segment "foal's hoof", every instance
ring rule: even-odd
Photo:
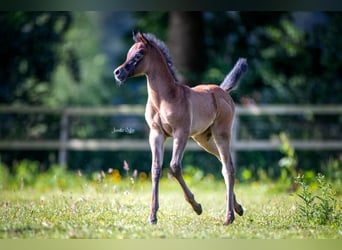
[[[194,211],[198,214],[196,215],[200,215],[202,212],[203,211],[202,208],[201,204],[198,203],[197,205],[193,207]]]
[[[154,225],[157,224],[157,218],[149,218],[149,223],[150,225]]]
[[[242,216],[244,213],[243,207],[241,205],[237,205],[239,206],[234,207],[235,212],[240,216]]]
[[[232,224],[235,218],[234,217],[232,218],[226,219],[224,223],[224,225],[228,226],[228,225]]]
[[[232,224],[235,219],[234,212],[229,212],[224,223],[224,225],[228,225]]]

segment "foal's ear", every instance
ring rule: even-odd
[[[138,32],[133,31],[133,40],[136,42],[143,42],[145,44],[149,44],[148,38],[147,40],[144,35],[140,31]]]
[[[137,32],[133,30],[132,33],[134,42],[138,42],[139,41],[138,34],[139,33],[141,32]]]

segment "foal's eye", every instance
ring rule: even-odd
[[[140,52],[138,52],[135,57],[136,60],[140,60],[143,56],[144,55]]]

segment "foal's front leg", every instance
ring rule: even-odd
[[[151,168],[152,182],[152,194],[151,209],[151,213],[149,219],[149,223],[152,224],[156,224],[157,222],[157,212],[159,208],[159,197],[158,199],[159,191],[159,181],[161,173],[162,166],[163,160],[164,147],[165,137],[160,131],[153,129],[151,129],[149,137],[149,141],[151,149],[152,155],[152,164]]]
[[[185,147],[188,139],[188,135],[186,134],[178,134],[178,136],[174,137],[172,158],[170,166],[172,175],[175,177],[181,186],[183,190],[185,197],[186,201],[188,201],[191,205],[195,212],[199,215],[202,213],[202,209],[201,204],[197,203],[195,199],[193,194],[188,187],[185,182],[182,175],[181,164]]]

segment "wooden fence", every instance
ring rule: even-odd
[[[121,105],[116,107],[83,108],[79,107],[59,108],[33,107],[0,106],[0,114],[51,114],[60,115],[60,131],[59,140],[31,140],[27,141],[19,140],[4,140],[0,138],[0,150],[57,150],[59,153],[59,164],[63,165],[67,163],[67,150],[84,151],[89,150],[93,151],[104,150],[116,151],[121,150],[147,151],[149,148],[147,139],[122,139],[118,140],[100,139],[77,139],[69,138],[69,121],[72,116],[106,116],[129,115],[143,116],[145,107],[141,105]],[[232,153],[234,160],[237,151],[261,151],[278,150],[281,142],[277,139],[267,140],[240,140],[238,137],[239,125],[241,116],[258,116],[262,115],[266,116],[283,115],[312,115],[316,114],[327,115],[342,115],[342,105],[316,106],[273,105],[271,106],[253,106],[245,107],[237,106],[236,113],[232,134]],[[291,143],[295,149],[304,150],[342,150],[342,142],[339,140],[324,140],[326,141],[311,140],[307,141],[291,139]],[[190,141],[187,146],[186,150],[195,151],[202,150],[196,143]],[[166,141],[165,149],[171,149],[172,145],[170,141]]]

